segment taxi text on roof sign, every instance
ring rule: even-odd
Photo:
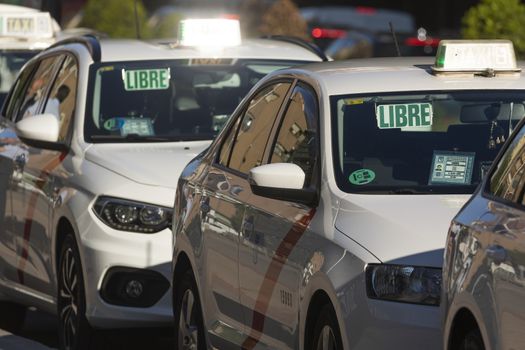
[[[444,40],[440,42],[437,52],[435,64],[432,68],[436,73],[451,72],[481,72],[490,70],[499,71],[518,72],[514,50],[512,42],[508,40]]]
[[[31,38],[51,38],[53,35],[52,23],[49,13],[14,13],[10,14],[0,14],[0,37]]]
[[[186,19],[179,22],[179,41],[182,46],[209,47],[223,47],[241,45],[240,25],[238,20],[228,19]]]

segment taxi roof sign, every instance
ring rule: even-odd
[[[238,20],[232,19],[186,19],[179,22],[179,43],[183,46],[208,47],[219,47],[236,46],[241,44],[240,25]]]
[[[511,41],[507,40],[444,40],[440,42],[437,52],[435,64],[432,69],[434,73],[463,72],[470,72],[474,73],[479,72],[484,73],[489,72],[519,72],[520,70],[516,64],[516,59],[513,45]]]
[[[14,13],[6,13],[0,14],[0,37],[7,37],[28,39],[35,38],[53,38],[53,27],[50,14],[46,12],[32,13],[12,12]]]

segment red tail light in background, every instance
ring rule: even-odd
[[[405,45],[410,46],[425,46],[438,47],[440,40],[441,39],[433,38],[428,38],[425,40],[420,40],[419,38],[415,37],[410,37],[405,40]]]
[[[318,39],[325,39],[323,38],[331,39],[335,39],[343,37],[346,33],[346,31],[345,30],[335,29],[313,28],[311,32],[312,37]]]

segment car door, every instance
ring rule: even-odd
[[[489,228],[490,238],[486,250],[487,264],[492,276],[492,288],[494,292],[494,299],[496,315],[496,322],[500,329],[499,339],[501,349],[517,349],[522,347],[525,342],[525,336],[522,331],[525,327],[525,266],[525,128],[522,128],[500,160],[496,169],[490,178],[490,200],[487,205],[487,211],[481,218],[485,227]]]
[[[19,164],[22,159],[17,157],[25,151],[25,145],[21,143],[16,134],[14,125],[14,121],[22,103],[25,92],[38,64],[31,64],[22,71],[13,86],[5,102],[0,120],[0,202],[0,279],[12,282],[18,282],[17,269],[16,233],[14,229],[13,197],[12,192],[21,178],[21,174]]]
[[[299,299],[298,294],[307,254],[303,252],[301,239],[314,212],[313,208],[303,204],[262,197],[251,193],[245,215],[245,226],[239,248],[239,272],[241,299],[249,329],[249,338],[242,346],[249,349],[261,343],[270,348],[294,348],[298,347]],[[316,95],[307,85],[300,83],[294,87],[274,138],[270,139],[267,148],[269,163],[292,163],[298,165],[306,173],[305,187],[317,188],[319,171],[318,166],[319,149],[318,130],[318,107]]]
[[[22,239],[18,241],[18,249],[20,256],[18,268],[20,276],[26,286],[34,290],[49,296],[54,295],[54,287],[52,257],[53,228],[52,223],[53,212],[60,199],[59,193],[68,175],[67,171],[62,167],[62,163],[67,155],[67,151],[62,151],[29,146],[25,157],[26,161],[23,170],[23,175],[19,185],[19,190],[24,193],[23,204],[25,215],[21,226],[23,234]],[[58,142],[64,144],[68,144],[76,99],[78,68],[76,59],[71,55],[61,55],[50,58],[49,75],[50,85],[37,113],[48,113],[54,115],[59,121],[60,128]],[[32,117],[25,114],[22,119]]]
[[[222,146],[218,161],[210,167],[204,180],[200,202],[202,229],[207,250],[206,261],[207,261],[206,288],[207,297],[204,302],[211,302],[207,307],[219,322],[208,326],[212,334],[226,338],[231,343],[241,345],[242,337],[233,336],[237,333],[224,331],[229,328],[244,331],[244,316],[240,306],[239,289],[238,246],[240,237],[250,223],[244,222],[244,213],[250,194],[248,179],[248,170],[261,163],[263,154],[280,108],[290,88],[290,82],[279,82],[263,88],[250,99],[244,112],[238,119]]]

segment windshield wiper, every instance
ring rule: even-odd
[[[420,191],[410,188],[397,188],[399,189],[394,189],[389,191],[388,193],[391,194],[420,194],[425,193],[432,192],[432,190],[424,191]]]
[[[169,137],[150,136],[146,135],[130,134],[124,135],[126,136],[120,135],[91,135],[91,141],[105,141],[126,142],[130,141],[135,142],[159,142],[174,141],[174,139]]]

